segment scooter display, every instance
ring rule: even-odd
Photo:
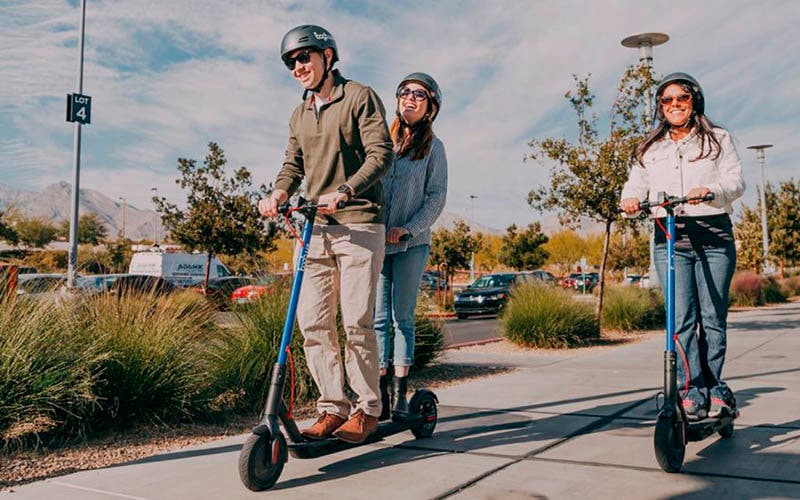
[[[252,429],[252,433],[246,440],[239,454],[238,467],[240,478],[245,487],[256,492],[271,488],[279,478],[289,454],[298,459],[314,458],[362,445],[379,441],[388,436],[409,430],[417,439],[429,437],[433,434],[438,418],[437,397],[431,390],[417,388],[409,402],[410,411],[408,417],[380,423],[377,430],[362,443],[354,444],[345,442],[334,437],[322,440],[308,440],[300,432],[283,398],[284,388],[287,376],[287,363],[308,251],[308,246],[311,240],[314,222],[318,209],[323,207],[300,198],[295,206],[284,203],[278,209],[288,222],[293,212],[305,217],[301,241],[301,246],[292,285],[291,294],[276,362],[273,367],[271,380],[262,420]],[[280,428],[281,423],[286,433],[286,438]]]
[[[714,197],[712,193],[700,198],[678,197],[668,196],[664,193],[658,193],[657,202],[641,201],[638,208],[645,211],[661,208],[667,213],[665,233],[667,246],[665,295],[666,311],[666,349],[664,355],[664,401],[657,417],[654,438],[654,447],[656,459],[663,470],[672,473],[680,471],[684,462],[686,443],[702,440],[717,432],[722,438],[732,437],[734,430],[734,421],[739,415],[738,411],[724,411],[717,417],[710,417],[697,421],[690,421],[684,410],[677,386],[677,364],[675,329],[675,270],[674,266],[675,242],[675,207],[693,201],[711,201]]]

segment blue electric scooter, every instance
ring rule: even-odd
[[[304,459],[317,457],[381,440],[387,436],[408,430],[418,439],[432,436],[437,423],[438,415],[436,395],[428,389],[417,389],[409,401],[410,411],[408,417],[380,423],[377,430],[363,443],[355,444],[345,442],[335,438],[320,440],[308,440],[300,432],[283,398],[284,388],[287,372],[287,362],[308,250],[317,211],[323,205],[317,205],[300,198],[295,206],[283,203],[279,208],[279,213],[288,219],[293,212],[305,216],[305,222],[302,234],[302,246],[297,262],[289,304],[276,363],[274,365],[263,417],[244,443],[239,455],[238,468],[241,481],[249,490],[260,491],[271,488],[280,476],[289,453],[296,458]],[[281,431],[279,423],[283,425],[288,438],[288,442]]]
[[[694,441],[700,441],[716,432],[723,438],[732,437],[734,430],[733,422],[739,415],[739,411],[724,411],[719,417],[707,418],[697,421],[689,421],[683,407],[677,386],[676,352],[675,345],[675,271],[674,264],[675,220],[674,209],[679,205],[694,201],[711,201],[714,197],[713,192],[701,198],[675,197],[659,192],[655,203],[648,200],[640,201],[639,208],[646,212],[656,208],[663,208],[667,214],[666,229],[667,238],[666,279],[666,349],[664,355],[664,402],[657,416],[654,438],[654,448],[657,461],[664,471],[672,473],[680,471],[684,460],[686,443]]]

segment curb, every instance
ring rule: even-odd
[[[476,341],[464,342],[450,345],[445,347],[444,350],[457,349],[465,347],[477,346],[499,342],[505,340],[501,337],[495,337],[497,338],[485,339]]]
[[[453,313],[427,313],[426,312],[425,317],[437,319],[448,319],[455,318],[457,314]]]

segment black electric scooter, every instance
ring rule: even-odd
[[[710,201],[714,199],[713,192],[701,198],[693,198],[668,196],[664,193],[658,193],[658,202],[640,201],[640,210],[647,211],[657,208],[663,208],[667,214],[666,234],[667,238],[666,279],[666,349],[664,355],[664,401],[657,417],[654,438],[654,448],[657,461],[664,471],[672,473],[680,471],[684,460],[686,443],[696,441],[700,441],[715,433],[724,438],[732,437],[734,430],[733,422],[739,415],[738,411],[725,411],[718,417],[710,417],[697,421],[689,421],[683,407],[677,386],[677,378],[675,340],[675,274],[674,261],[675,219],[674,208],[693,200]]]
[[[283,398],[283,391],[287,373],[287,362],[308,250],[317,211],[321,206],[300,198],[296,206],[282,204],[278,210],[288,221],[291,213],[298,213],[306,217],[302,235],[302,245],[295,272],[289,304],[276,363],[274,365],[263,417],[244,443],[239,455],[238,468],[241,481],[249,490],[260,491],[271,488],[280,476],[289,453],[296,458],[303,459],[319,457],[365,444],[377,442],[388,436],[408,430],[418,439],[432,436],[437,422],[437,397],[431,390],[417,389],[409,401],[410,411],[408,417],[380,423],[377,430],[362,443],[356,444],[348,443],[332,437],[324,440],[308,440],[300,432]],[[280,421],[288,437],[288,443],[279,426]]]

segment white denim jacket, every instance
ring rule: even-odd
[[[666,135],[652,144],[643,156],[644,169],[639,163],[634,161],[628,179],[623,188],[621,199],[634,198],[642,200],[646,197],[653,202],[657,201],[658,192],[663,192],[671,196],[683,196],[691,189],[697,187],[707,187],[714,195],[714,200],[696,205],[683,205],[676,210],[676,215],[693,217],[732,213],[732,202],[742,196],[745,188],[745,183],[742,177],[739,157],[730,133],[721,128],[715,128],[714,132],[721,145],[720,157],[713,159],[714,153],[705,159],[694,160],[699,156],[701,144],[695,129],[686,137],[676,143]],[[663,210],[654,216],[665,217]]]

